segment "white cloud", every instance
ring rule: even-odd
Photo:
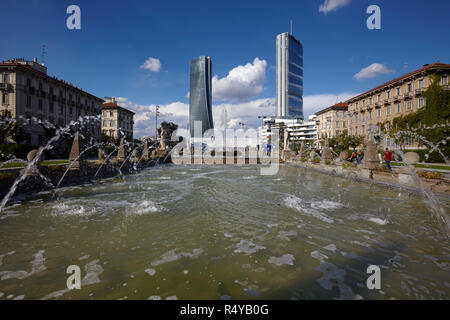
[[[159,72],[162,66],[160,60],[157,58],[149,57],[140,67],[141,69],[145,69],[150,71],[153,72]]]
[[[354,78],[358,79],[358,80],[376,77],[384,74],[396,72],[394,70],[390,70],[383,64],[378,63],[374,63],[370,65],[369,66],[362,69],[356,74],[355,73]]]
[[[237,66],[230,71],[226,77],[220,79],[217,75],[212,78],[212,84],[213,98],[219,100],[227,100],[235,102],[246,101],[262,92],[264,88],[264,83],[266,79],[266,72],[267,62],[256,57],[252,63],[248,63],[243,66]]]
[[[262,98],[245,102],[235,103],[221,103],[213,105],[213,119],[215,128],[222,129],[240,127],[239,123],[246,123],[246,129],[251,128],[257,129],[262,123],[262,119],[258,119],[258,116],[273,116],[275,113],[276,105],[275,98]],[[119,105],[131,110],[136,113],[135,118],[134,135],[137,139],[143,136],[153,136],[155,133],[155,104],[143,105],[135,104],[127,99],[128,98],[116,98]],[[348,92],[336,95],[330,94],[323,94],[304,96],[304,114],[306,119],[311,115],[338,102],[347,100],[359,94]],[[159,125],[162,121],[170,121],[176,123],[183,128],[187,128],[189,117],[189,104],[181,102],[174,102],[166,105],[160,105],[160,115],[158,118]]]
[[[351,0],[325,0],[325,1],[319,8],[319,12],[327,13],[333,11],[334,11],[349,4]]]
[[[336,95],[332,94],[321,94],[305,96],[303,97],[304,107],[303,109],[305,118],[307,120],[309,115],[312,115],[321,110],[340,102],[344,102],[353,97],[357,96],[359,93],[344,92]]]

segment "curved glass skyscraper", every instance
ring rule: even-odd
[[[201,56],[190,61],[190,85],[189,108],[189,119],[190,133],[191,137],[198,137],[199,133],[195,134],[194,125],[196,121],[201,121],[202,125],[201,136],[207,130],[213,128],[212,105],[211,57]]]
[[[285,32],[286,33],[279,34],[276,39],[276,87],[277,93],[276,97],[277,105],[277,118],[303,118],[303,51],[302,44],[289,33]]]

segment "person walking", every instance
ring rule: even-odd
[[[360,165],[361,164],[363,159],[363,155],[360,149],[359,151],[358,149],[356,157],[356,161],[357,165]]]
[[[386,168],[390,171],[392,172],[392,167],[391,169],[390,163],[392,159],[392,152],[388,149],[390,148],[386,148],[384,154],[384,160],[386,164]]]

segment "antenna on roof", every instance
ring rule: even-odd
[[[408,71],[408,64],[407,60],[405,60],[404,65],[404,72],[407,73]]]
[[[45,63],[45,58],[47,53],[46,49],[46,45],[44,44],[42,47],[42,49],[41,62],[43,66]]]
[[[294,21],[290,20],[290,35],[292,35],[292,28],[293,22]]]

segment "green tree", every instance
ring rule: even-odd
[[[355,148],[360,145],[364,145],[365,144],[364,137],[362,136],[348,135],[348,132],[349,131],[345,130],[337,136],[329,139],[329,145],[333,150],[334,152],[339,153],[344,150],[346,151],[350,149],[351,148]]]

